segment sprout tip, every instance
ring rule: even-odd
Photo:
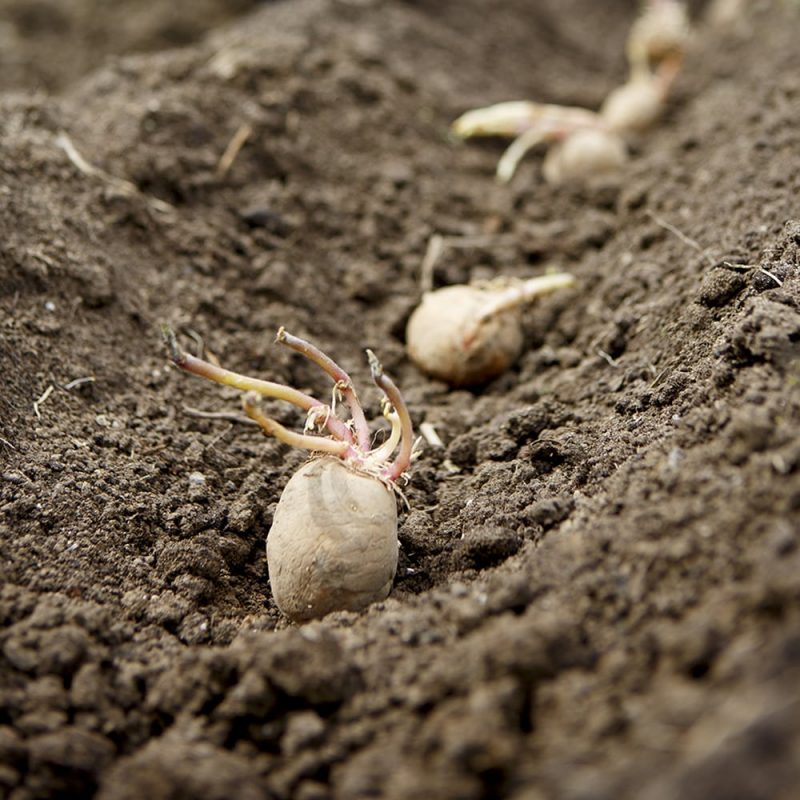
[[[382,364],[372,350],[366,348],[366,352],[373,380],[382,377],[384,373]]]
[[[179,345],[174,331],[169,324],[163,323],[161,326],[162,337],[167,347],[171,361],[180,367],[185,361],[185,354]]]

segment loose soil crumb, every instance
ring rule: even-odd
[[[86,0],[53,17],[51,3],[2,3],[15,12],[0,27],[4,65],[0,113],[0,603],[0,796],[12,798],[454,798],[791,798],[800,790],[800,230],[798,15],[791,3],[758,3],[731,26],[711,27],[701,3],[692,5],[698,29],[665,120],[642,141],[619,180],[557,191],[542,182],[540,157],[527,157],[510,187],[495,187],[491,176],[504,143],[457,144],[448,137],[448,122],[470,107],[523,97],[596,107],[625,74],[623,47],[634,2],[479,2],[309,0],[205,5],[215,10],[166,26],[183,4],[123,4],[111,20]],[[446,446],[427,446],[415,467],[400,525],[401,561],[394,593],[362,614],[338,613],[297,628],[282,619],[270,597],[264,543],[280,491],[305,457],[235,421],[197,417],[190,409],[238,412],[236,393],[188,377],[169,368],[157,324],[173,324],[185,344],[229,367],[325,395],[330,389],[311,364],[271,344],[279,325],[318,343],[367,387],[366,346],[374,349],[406,395],[416,424],[431,422]],[[432,234],[485,237],[473,248],[447,248],[434,273],[436,286],[499,275],[529,277],[551,266],[574,273],[578,288],[541,300],[526,316],[527,351],[513,369],[479,391],[453,391],[420,375],[404,356],[403,330],[419,295],[420,266]],[[61,72],[43,54],[69,34],[88,50]],[[85,163],[134,187],[79,169],[64,149],[64,134]],[[243,130],[249,132],[228,170],[218,167],[228,145]],[[276,404],[269,409],[285,425],[303,424],[295,412]],[[364,403],[378,416],[379,392],[367,390]]]

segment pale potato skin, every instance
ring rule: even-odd
[[[308,462],[295,473],[282,493],[267,540],[267,557],[271,589],[278,608],[292,621],[303,622],[339,610],[360,611],[372,603],[386,598],[391,589],[398,562],[397,515],[395,494],[378,479],[356,471],[336,457],[321,457]]]
[[[571,182],[583,181],[594,176],[616,172],[623,166],[627,159],[626,147],[622,139],[614,133],[588,129],[575,132],[549,150],[543,164],[543,174],[548,183],[555,185]]]
[[[524,340],[519,309],[511,309],[498,313],[476,325],[480,313],[492,299],[494,291],[460,284],[426,293],[409,320],[406,331],[407,350],[410,358],[422,371],[455,387],[479,385],[504,372],[519,357]]]
[[[632,80],[611,92],[603,104],[600,114],[610,130],[623,134],[642,131],[653,125],[661,114],[663,107],[662,94],[656,81],[649,77]]]

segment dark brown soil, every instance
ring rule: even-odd
[[[800,792],[800,73],[797,12],[790,3],[759,3],[732,26],[713,27],[696,4],[697,32],[668,113],[617,182],[556,190],[541,183],[539,157],[528,157],[511,187],[497,188],[491,177],[502,143],[457,145],[447,135],[449,121],[471,106],[524,97],[595,106],[624,76],[623,42],[636,6],[631,2],[316,0],[266,3],[234,24],[220,21],[253,3],[215,3],[167,36],[164,21],[190,3],[124,3],[114,18],[82,0],[52,32],[52,3],[1,3],[18,12],[3,24],[3,94],[0,106],[0,796],[12,798],[277,798],[750,799],[789,800]],[[427,447],[414,468],[400,527],[401,565],[393,596],[362,614],[340,613],[298,628],[283,621],[271,600],[263,546],[280,490],[305,457],[233,421],[193,417],[185,408],[237,411],[236,394],[170,369],[158,332],[162,320],[231,368],[327,395],[326,381],[307,362],[271,344],[278,325],[313,339],[350,370],[375,416],[379,407],[362,350],[373,347],[404,391],[416,423],[433,422],[446,448]],[[404,358],[403,325],[417,300],[419,266],[433,233],[486,237],[482,246],[446,250],[435,276],[440,285],[503,274],[526,278],[554,265],[578,276],[578,289],[543,301],[527,315],[529,349],[515,368],[480,391],[452,391],[421,376]],[[138,187],[136,192],[75,167],[65,154],[63,133],[87,162]],[[220,155],[243,124],[252,132],[226,175],[218,172]],[[76,78],[104,56],[196,40],[183,50],[121,57]],[[61,71],[53,65],[77,47],[88,51]],[[302,425],[297,414],[275,405],[280,421]]]

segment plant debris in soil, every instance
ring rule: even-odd
[[[303,0],[209,5],[208,23],[165,25],[167,4],[139,4],[141,38],[121,34],[129,3],[114,17],[93,14],[88,0],[54,21],[43,2],[1,24],[3,75],[0,121],[0,797],[35,798],[478,798],[791,798],[800,788],[800,227],[798,10],[788,1],[747,5],[727,24],[713,23],[705,3],[692,3],[695,32],[665,117],[613,180],[555,189],[541,180],[541,158],[529,155],[508,187],[492,182],[502,141],[463,146],[447,137],[449,123],[468,108],[525,97],[595,108],[625,74],[624,43],[636,3],[544,2],[459,0]],[[236,392],[187,379],[169,367],[158,328],[172,323],[186,348],[240,371],[321,394],[330,389],[312,365],[271,343],[279,325],[320,344],[364,387],[370,379],[363,348],[373,348],[403,390],[416,426],[431,424],[443,446],[428,444],[414,468],[400,522],[401,557],[394,592],[362,614],[339,612],[298,628],[282,618],[270,596],[264,546],[280,491],[306,457],[240,423]],[[478,391],[453,390],[420,374],[404,355],[404,325],[420,297],[420,269],[434,235],[447,239],[432,276],[436,286],[497,277],[528,278],[551,267],[576,275],[576,288],[543,299],[525,313],[526,351],[513,368]],[[53,43],[88,42],[89,55],[58,74],[42,59]],[[267,404],[277,420],[294,427],[296,412]],[[378,419],[378,389],[361,398]]]

